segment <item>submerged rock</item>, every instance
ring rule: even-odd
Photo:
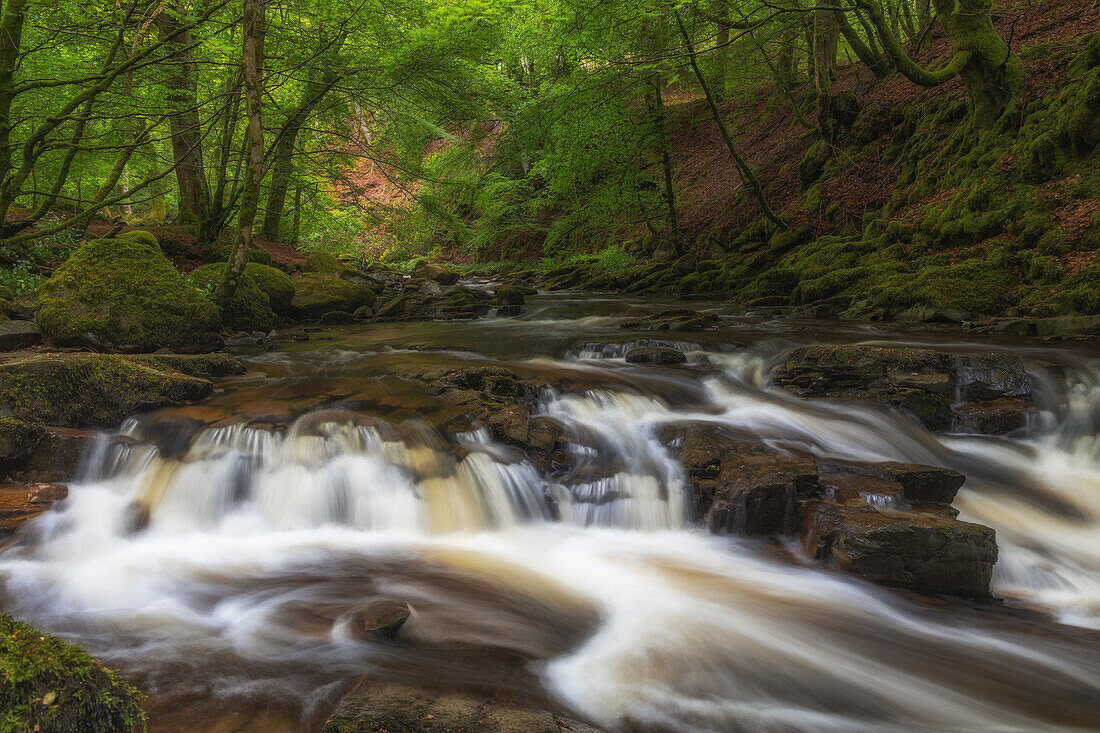
[[[598,729],[567,718],[554,711],[541,709],[521,698],[511,698],[500,691],[482,694],[473,690],[451,689],[444,690],[424,689],[405,684],[364,680],[348,693],[322,729],[324,733],[366,733],[370,731],[405,731],[421,733],[460,733],[480,731],[498,733],[601,733]]]
[[[66,485],[54,483],[36,483],[30,485],[28,495],[28,501],[33,504],[40,504],[51,503],[65,500],[68,496],[69,491]]]
[[[381,641],[394,639],[413,612],[406,602],[389,599],[376,599],[366,603],[350,612],[346,618],[346,627],[352,636],[365,640]]]
[[[43,285],[37,302],[36,320],[46,340],[52,344],[89,346],[98,349],[149,352],[165,347],[178,351],[198,352],[216,350],[221,347],[221,324],[216,306],[187,283],[156,245],[125,238],[95,240],[80,247]]]

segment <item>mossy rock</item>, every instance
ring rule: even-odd
[[[303,269],[306,272],[315,272],[335,274],[341,272],[344,268],[336,257],[330,252],[320,249],[315,249],[307,254]]]
[[[0,411],[23,421],[69,427],[92,428],[112,428],[134,413],[200,400],[213,392],[210,380],[190,374],[217,376],[239,368],[237,363],[217,354],[213,357],[176,355],[154,356],[129,356],[82,353],[21,355],[0,359]]]
[[[277,318],[270,304],[269,297],[261,288],[247,267],[239,279],[237,288],[229,302],[221,307],[221,318],[224,325],[229,329],[248,331],[268,331],[276,325]],[[212,297],[217,291],[225,272],[226,263],[212,263],[198,268],[190,274],[192,281]]]
[[[34,423],[29,423],[10,416],[0,418],[0,462],[18,460],[26,457],[42,438],[43,432],[41,427]]]
[[[150,232],[143,230],[131,230],[117,235],[118,238],[127,239],[131,241],[147,245],[151,247],[160,248],[159,240]]]
[[[42,286],[35,317],[46,339],[55,345],[88,345],[101,348],[151,352],[164,347],[179,351],[210,351],[221,347],[221,325],[216,307],[186,281],[156,246],[124,238],[94,240],[80,247]]]
[[[322,272],[306,272],[292,278],[295,290],[291,305],[291,313],[302,318],[318,318],[331,311],[340,311],[354,313],[360,306],[372,304],[376,293],[364,285],[348,281],[336,275]]]
[[[279,316],[284,316],[289,312],[295,291],[294,283],[290,275],[274,267],[262,264],[249,262],[245,267],[245,274],[256,282],[260,289],[267,295],[272,310]]]
[[[145,730],[145,715],[141,707],[143,696],[137,689],[103,666],[79,648],[55,637],[44,634],[25,624],[2,614],[0,623],[0,731],[79,731],[91,733],[120,733]]]

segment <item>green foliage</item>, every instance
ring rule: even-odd
[[[230,329],[242,331],[269,331],[276,323],[277,319],[270,302],[269,297],[246,267],[238,281],[237,288],[229,302],[220,308],[221,320],[224,326]],[[226,263],[212,263],[198,268],[190,274],[190,280],[205,294],[214,294],[222,281],[226,268]]]
[[[76,646],[38,631],[5,615],[0,615],[0,731],[15,733],[27,731],[86,731],[90,733],[121,733],[145,730],[145,715],[140,706],[143,696],[138,690],[101,665]]]

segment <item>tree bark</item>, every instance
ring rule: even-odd
[[[655,74],[650,81],[650,91],[646,96],[651,120],[660,150],[663,174],[665,204],[667,208],[668,226],[671,232],[673,247],[677,257],[683,255],[683,244],[681,238],[675,199],[670,149],[665,127],[665,115],[662,90],[662,81],[659,74]]]
[[[261,114],[263,49],[265,33],[265,0],[244,0],[241,73],[243,81],[247,120],[246,137],[246,149],[247,161],[237,228],[233,250],[216,297],[217,301],[223,305],[229,302],[235,294],[253,239],[252,230],[258,208],[260,185],[263,176],[264,144]]]
[[[759,180],[752,169],[738,151],[723,119],[714,97],[698,65],[694,47],[680,17],[676,14],[676,19],[688,56],[689,63],[704,94],[714,120],[744,182],[748,184],[762,211],[767,219],[783,229],[787,229],[788,225],[771,209]]]
[[[182,223],[202,222],[209,214],[211,201],[205,171],[200,117],[197,104],[198,72],[192,48],[193,40],[190,30],[186,29],[172,37],[168,44],[171,51],[167,59],[171,69],[166,82],[168,90],[168,104],[171,111],[170,124],[172,146],[178,190],[178,221]],[[171,8],[157,16],[157,26],[162,40],[183,26],[184,6],[181,0],[176,0]]]
[[[865,64],[874,74],[877,79],[884,79],[890,73],[890,66],[886,58],[872,49],[852,26],[843,12],[834,10],[834,16],[841,33],[850,47],[861,62]]]
[[[973,124],[980,129],[989,128],[995,124],[1014,101],[1022,82],[1021,64],[994,28],[989,0],[933,0],[939,22],[944,27],[953,55],[946,68],[933,72],[926,70],[908,57],[874,0],[857,0],[857,4],[865,10],[884,48],[899,71],[911,81],[922,86],[937,86],[959,75],[963,79],[969,95]]]

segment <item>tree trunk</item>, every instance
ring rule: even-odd
[[[247,120],[246,137],[246,149],[247,161],[236,235],[233,251],[217,294],[217,302],[224,304],[229,302],[235,293],[253,241],[252,230],[258,207],[260,184],[263,176],[264,142],[261,115],[263,46],[265,33],[264,0],[244,0],[241,73],[244,87]]]
[[[681,18],[676,14],[676,20],[687,52],[689,63],[704,94],[714,120],[744,182],[749,186],[763,213],[767,219],[782,229],[787,229],[788,225],[771,209],[759,180],[752,169],[738,151],[728,130],[712,93],[698,65],[695,50]]]
[[[713,88],[718,100],[724,100],[726,92],[729,60],[729,51],[730,29],[727,21],[729,13],[728,0],[716,0],[715,11],[720,20],[716,36],[716,63],[715,78]]]
[[[819,0],[813,14],[813,54],[815,90],[820,101],[830,95],[831,85],[836,76],[836,63],[839,29],[833,12],[827,0]]]
[[[167,61],[170,70],[166,83],[168,90],[168,105],[171,112],[170,125],[172,146],[179,197],[179,209],[177,221],[184,223],[202,222],[210,214],[210,194],[205,175],[201,125],[197,103],[198,72],[192,48],[193,40],[190,29],[176,34],[168,44],[170,51]],[[157,16],[157,26],[162,40],[181,28],[185,10],[181,0],[176,0],[171,8]]]
[[[12,170],[11,109],[15,94],[15,74],[20,56],[23,26],[25,21],[27,0],[8,0],[3,6],[3,17],[0,23],[0,181],[6,181]],[[0,224],[4,221],[11,202],[6,196],[0,211]]]
[[[890,72],[890,65],[884,57],[872,49],[852,26],[843,12],[834,10],[834,17],[837,24],[846,41],[860,61],[870,68],[877,79],[884,79]]]
[[[662,165],[665,203],[667,208],[668,226],[671,232],[673,247],[677,257],[683,255],[683,246],[680,235],[677,210],[676,210],[670,149],[665,128],[665,116],[662,91],[662,81],[659,74],[651,78],[650,87],[651,91],[646,95],[647,104],[660,152]]]
[[[1022,83],[1022,73],[1019,61],[993,27],[989,0],[933,0],[939,22],[944,27],[953,55],[946,68],[933,72],[924,69],[907,56],[898,39],[891,31],[886,20],[873,0],[856,0],[866,12],[886,51],[900,72],[914,83],[929,87],[936,86],[960,75],[965,82],[970,100],[973,124],[980,129],[989,128],[998,121],[1013,101]]]

